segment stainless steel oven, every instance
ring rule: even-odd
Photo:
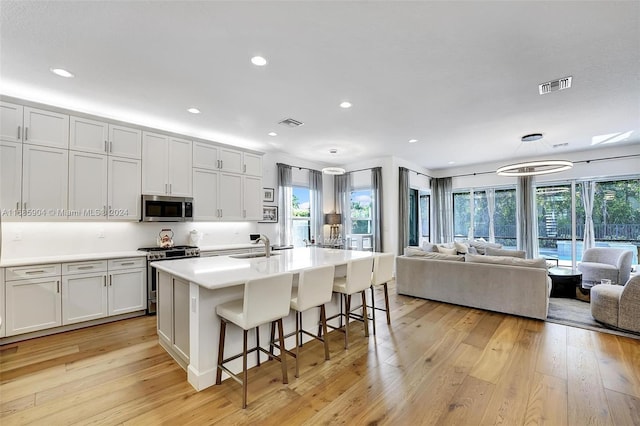
[[[147,314],[156,314],[157,292],[157,278],[156,270],[151,265],[152,262],[185,258],[198,257],[200,256],[200,251],[197,247],[189,246],[176,246],[168,248],[153,247],[141,248],[139,250],[147,252],[147,296],[148,300],[147,309]]]

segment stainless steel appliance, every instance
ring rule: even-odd
[[[146,222],[181,222],[193,220],[193,198],[187,197],[160,196],[156,195],[142,195],[142,204],[141,208],[142,214],[141,221]]]
[[[147,314],[156,314],[157,290],[157,278],[156,269],[150,265],[152,262],[185,258],[198,257],[200,256],[200,251],[197,247],[191,246],[176,246],[167,248],[157,247],[153,247],[141,248],[137,250],[147,251],[147,287],[148,301]]]

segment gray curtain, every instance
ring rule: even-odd
[[[382,194],[383,196],[382,181],[382,167],[374,167],[371,172],[371,184],[373,199],[372,207],[373,209],[372,215],[373,239],[373,251],[383,252],[382,231],[383,214],[382,211],[383,201]]]
[[[399,198],[398,205],[399,203],[398,238],[398,255],[402,255],[404,252],[404,248],[408,245],[409,239],[409,170],[403,167],[399,167]]]
[[[322,173],[315,170],[309,170],[310,195],[311,223],[310,225],[311,235],[315,237],[317,242],[321,243],[324,239],[323,224],[324,226],[323,201],[323,186]]]
[[[431,195],[433,203],[433,239],[432,243],[443,243],[453,241],[453,204],[452,181],[450,176],[445,178],[431,178]]]
[[[584,239],[583,242],[583,252],[589,248],[595,247],[595,241],[593,217],[592,216],[593,212],[595,189],[595,181],[586,181],[581,183],[583,204],[585,213]]]
[[[279,213],[279,227],[280,245],[289,245],[293,243],[291,232],[292,226],[292,177],[291,166],[277,162],[277,178],[279,198],[279,204],[280,208]]]
[[[517,203],[517,246],[518,250],[524,250],[528,258],[537,258],[539,254],[538,247],[537,211],[535,189],[533,176],[522,176],[518,178],[516,191]]]
[[[495,241],[494,217],[495,209],[495,190],[492,188],[485,190],[487,201],[488,214],[489,226],[489,242],[494,243]]]
[[[350,174],[334,175],[334,197],[336,212],[342,214],[342,222],[341,226],[342,228],[340,238],[345,239],[346,235],[350,233],[350,200],[351,184]]]

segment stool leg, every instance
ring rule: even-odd
[[[361,293],[362,299],[362,304],[364,328],[364,333],[365,337],[368,337],[369,335],[368,318],[366,300],[366,292],[364,289]]]
[[[323,340],[325,351],[325,360],[329,360],[330,359],[328,342],[327,330],[326,317],[325,305],[324,304],[320,306],[320,314],[324,336]]]
[[[255,329],[256,337],[256,348],[260,348],[259,330],[259,326],[258,325]],[[260,350],[258,349],[256,350],[257,362],[257,366],[259,366],[261,365],[260,358]]]
[[[274,322],[272,322],[270,328],[270,349],[269,351],[271,355],[274,355],[274,345],[273,343],[275,339],[275,331]]]
[[[387,324],[391,325],[390,314],[389,299],[388,294],[388,290],[387,283],[384,283],[384,291],[386,308]]]
[[[226,322],[221,318],[220,331],[219,342],[218,359],[217,363],[216,382],[217,386],[221,384],[221,377],[222,373],[221,364],[223,360],[224,346],[226,326]]]
[[[301,344],[300,328],[300,324],[299,319],[300,313],[296,311],[296,350],[295,355],[296,353],[295,359],[296,357],[295,364],[295,377],[298,378],[299,376],[299,348]]]
[[[242,408],[245,409],[247,405],[247,383],[248,379],[247,362],[247,348],[248,344],[247,340],[248,336],[248,331],[243,329],[243,403]]]
[[[345,321],[346,322],[345,327],[345,349],[348,349],[349,339],[349,332],[348,334],[349,326],[350,313],[351,301],[351,295],[345,295],[345,308],[346,312]]]
[[[283,384],[287,384],[288,382],[286,362],[286,355],[284,349],[285,348],[283,328],[283,323],[282,319],[278,319],[278,327],[280,346],[282,348],[280,352],[280,356],[281,360],[283,377]]]
[[[376,332],[376,317],[375,300],[374,289],[372,285],[370,288],[371,290],[372,304],[372,308],[373,328],[373,333],[375,336]]]

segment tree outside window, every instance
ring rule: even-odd
[[[306,245],[305,240],[310,241],[312,236],[310,234],[310,191],[308,187],[296,186],[292,186],[292,222],[293,230],[292,234],[293,238],[293,243],[295,247],[303,247]]]
[[[351,234],[371,234],[372,224],[372,195],[370,189],[361,189],[359,190],[355,190],[351,192],[351,205],[350,209],[351,217]]]

